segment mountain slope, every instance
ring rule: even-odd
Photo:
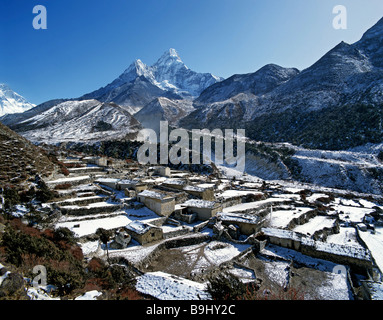
[[[136,134],[140,127],[139,123],[131,114],[121,107],[113,103],[102,103],[96,100],[88,100],[78,101],[74,100],[61,103],[47,110],[21,122],[13,127],[25,137],[32,141],[37,142],[55,143],[62,142],[74,141],[78,142],[82,141],[91,142],[112,139],[125,139],[127,136]]]
[[[41,149],[37,147],[27,140],[4,125],[0,123],[0,187],[3,188],[7,185],[17,185],[19,187],[29,179],[34,178],[36,174],[44,176],[49,176],[54,170],[54,165],[48,158]]]
[[[4,84],[0,84],[0,116],[7,114],[11,114],[16,113],[23,112],[32,108],[35,106],[27,101],[27,100],[12,90],[6,85]]]
[[[361,143],[383,141],[382,123],[383,91],[383,57],[382,53],[383,35],[383,18],[378,23],[366,32],[360,41],[354,44],[341,43],[327,53],[313,65],[301,72],[291,69],[287,76],[279,81],[274,81],[273,73],[269,74],[262,72],[265,67],[253,74],[234,76],[205,90],[195,102],[198,109],[182,120],[180,125],[190,128],[245,128],[249,137],[258,140],[277,142],[287,141],[315,148],[343,149],[357,146]],[[257,74],[263,75],[259,78],[258,87],[254,85]],[[263,83],[266,89],[261,88]],[[358,112],[363,109],[367,112]]]
[[[160,121],[168,121],[169,125],[173,126],[177,126],[180,119],[184,118],[187,115],[194,110],[194,108],[191,101],[185,100],[172,100],[162,97],[161,97],[154,100],[148,104],[133,116],[141,123],[144,128],[149,128],[155,130],[158,135],[160,128]]]
[[[0,122],[9,127],[10,127],[12,130],[14,125],[28,119],[33,117],[40,113],[41,113],[53,107],[54,106],[69,100],[71,99],[54,99],[56,100],[51,100],[43,103],[28,110],[27,111],[10,114],[7,114],[1,117],[0,118]]]
[[[125,107],[132,113],[136,112],[156,98],[161,97],[172,99],[192,98],[198,96],[204,89],[213,84],[222,80],[221,78],[212,75],[208,73],[198,73],[191,70],[183,63],[175,49],[171,49],[165,52],[153,66],[148,66],[138,59],[134,62],[116,79],[106,86],[83,96],[82,99],[96,99],[103,102],[113,102]]]
[[[277,65],[271,64],[265,66],[256,72],[242,75],[234,75],[227,79],[213,85],[204,90],[201,94],[195,101],[195,105],[202,105],[204,104],[227,100],[241,93],[248,93],[260,96],[266,94],[285,82],[296,76],[300,72],[296,69],[292,68],[283,68]]]

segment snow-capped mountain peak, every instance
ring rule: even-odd
[[[137,77],[144,76],[148,78],[153,78],[153,75],[150,67],[149,67],[145,64],[139,59],[137,59],[129,66],[119,78],[119,83],[125,83],[129,82],[134,81]]]
[[[154,65],[153,67],[167,66],[176,64],[181,65],[187,69],[188,69],[178,54],[178,53],[175,49],[171,48],[172,49],[167,50]]]
[[[7,114],[10,114],[24,112],[36,106],[30,103],[23,97],[11,89],[5,84],[0,84],[0,116]]]
[[[200,73],[193,71],[186,66],[175,49],[171,48],[164,53],[152,66],[148,66],[140,60],[136,60],[115,80],[105,87],[83,96],[82,99],[96,99],[103,102],[114,102],[131,110],[137,111],[154,99],[160,97],[165,97],[173,99],[180,99],[184,98],[191,99],[199,96],[202,91],[213,84],[224,80],[209,73]]]

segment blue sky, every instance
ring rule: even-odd
[[[254,72],[268,63],[275,63],[285,67],[307,68],[342,40],[349,43],[357,42],[366,30],[383,17],[383,0],[377,0],[213,0],[76,0],[0,0],[0,83],[6,83],[14,90],[36,104],[55,98],[69,98],[78,97],[107,84],[120,75],[137,58],[151,66],[168,48],[175,48],[188,67],[199,72],[210,72],[219,76],[228,77],[234,74]],[[335,16],[332,12],[333,7],[340,4],[347,8],[347,30],[336,30],[331,26]],[[35,30],[32,25],[34,17],[32,10],[35,5],[44,5],[47,10],[47,30]]]

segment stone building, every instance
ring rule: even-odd
[[[145,244],[149,243],[163,239],[163,230],[159,227],[155,226],[151,224],[136,220],[132,222],[126,226],[126,229],[130,236],[141,244]]]
[[[205,188],[194,186],[187,186],[182,189],[187,192],[187,193],[199,198],[200,199],[210,201],[215,201],[214,188]]]
[[[175,208],[175,198],[162,193],[157,192],[148,190],[145,190],[137,195],[138,201],[142,203],[151,210],[161,216],[170,216],[174,212]]]
[[[108,187],[113,189],[117,189],[117,184],[120,180],[121,179],[113,178],[99,178],[95,180],[95,183],[97,183]]]
[[[272,228],[262,228],[261,231],[268,239],[270,243],[280,246],[293,249],[309,256],[326,260],[332,261],[336,263],[348,265],[359,272],[363,272],[367,270],[371,271],[373,266],[373,260],[370,251],[367,249],[351,246],[333,243],[328,243],[320,241],[316,241],[302,234],[291,231]]]
[[[81,160],[88,162],[86,163],[91,164],[105,167],[108,165],[108,161],[107,157],[101,157],[95,156],[93,157],[86,157]]]
[[[169,167],[159,166],[158,167],[154,167],[154,174],[157,175],[164,177],[171,177],[171,169]]]
[[[131,240],[131,237],[129,233],[123,228],[120,229],[116,231],[116,232],[114,241],[110,244],[110,247],[114,249],[126,249],[129,244]]]
[[[191,214],[191,213],[195,213],[197,215],[197,219],[203,221],[208,220],[213,217],[219,212],[222,211],[222,207],[220,203],[214,201],[198,200],[188,200],[182,204],[183,207],[187,207],[187,212]]]
[[[244,214],[230,213],[226,213],[222,212],[217,214],[217,219],[223,223],[223,224],[228,226],[232,224],[238,226],[241,233],[245,235],[251,235],[260,231],[265,225],[268,220],[257,215]]]
[[[133,190],[137,193],[139,193],[147,189],[147,184],[141,182],[137,180],[121,180],[117,182],[117,187],[116,185],[117,190],[127,190],[125,189]]]
[[[167,179],[161,184],[164,186],[168,188],[180,190],[184,190],[183,189],[186,185],[186,180],[182,179]]]

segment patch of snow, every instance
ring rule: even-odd
[[[149,272],[137,278],[136,289],[140,292],[151,296],[161,300],[210,300],[211,296],[206,292],[206,284],[199,283],[176,276],[162,272]]]
[[[370,251],[372,256],[381,272],[383,272],[383,227],[379,227],[375,229],[375,234],[374,234],[369,231],[365,231],[365,232],[358,230],[358,233],[363,242],[364,242]]]
[[[317,216],[304,223],[306,224],[296,226],[293,230],[293,231],[305,234],[313,235],[316,231],[321,230],[325,228],[331,228],[335,225],[336,219],[325,216]]]
[[[97,300],[97,296],[98,298],[103,293],[96,290],[91,290],[93,291],[89,291],[78,297],[73,300]]]

